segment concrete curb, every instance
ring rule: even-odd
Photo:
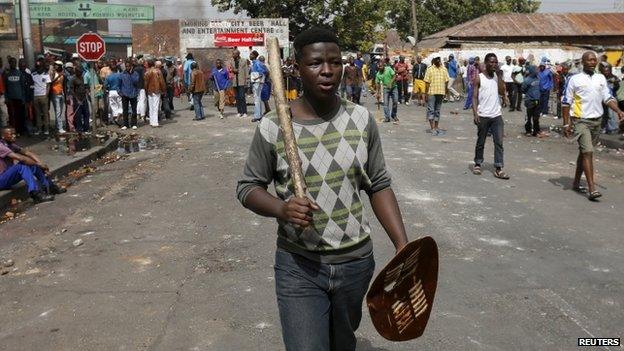
[[[72,171],[92,162],[93,161],[102,157],[107,153],[116,149],[118,145],[118,137],[111,137],[101,146],[93,148],[78,157],[71,159],[57,167],[50,170],[51,178],[58,178],[66,175]],[[0,191],[0,209],[3,209],[9,206],[11,199],[25,199],[29,197],[25,184],[22,181],[11,190],[4,190]]]

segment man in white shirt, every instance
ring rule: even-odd
[[[513,96],[514,85],[514,81],[512,76],[513,70],[512,60],[510,56],[506,56],[505,59],[506,63],[501,66],[502,76],[503,82],[505,83],[505,87],[508,95],[508,99],[510,100],[510,112],[515,111],[515,106]]]
[[[624,120],[624,113],[618,107],[616,99],[612,96],[607,84],[606,78],[601,73],[596,73],[597,57],[593,51],[583,53],[582,60],[583,71],[570,77],[566,85],[562,99],[562,114],[564,122],[564,136],[569,137],[574,130],[574,137],[579,143],[579,154],[577,160],[575,178],[573,184],[573,190],[583,193],[588,192],[589,200],[594,201],[603,195],[595,189],[593,161],[593,148],[598,138],[603,112],[603,103],[617,113],[620,121]],[[587,188],[580,186],[580,179],[584,172],[587,182]]]
[[[35,135],[42,133],[45,135],[49,135],[49,106],[48,95],[49,95],[51,79],[48,71],[45,66],[45,62],[42,58],[36,61],[36,71],[31,74],[34,82],[34,104],[35,116],[37,127]]]
[[[488,53],[484,58],[485,70],[476,77],[473,83],[473,87],[474,91],[472,97],[473,101],[472,105],[474,122],[478,129],[473,171],[474,175],[482,175],[481,166],[484,160],[484,148],[487,135],[491,132],[494,143],[494,164],[495,170],[493,175],[497,178],[506,180],[510,178],[503,170],[504,165],[503,152],[504,122],[502,118],[502,108],[506,106],[509,102],[506,96],[505,85],[497,71],[498,63],[497,56],[493,53]]]

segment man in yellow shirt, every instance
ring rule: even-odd
[[[444,98],[448,92],[448,86],[449,76],[445,67],[441,63],[440,55],[434,55],[432,61],[432,65],[428,67],[424,79],[426,85],[425,89],[425,93],[427,96],[427,118],[430,124],[430,131],[434,137],[444,135],[444,131],[438,129],[440,117],[440,110]]]

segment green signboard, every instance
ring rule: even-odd
[[[153,5],[126,5],[90,2],[84,2],[58,3],[29,3],[31,19],[113,19],[143,21],[154,21],[154,9]]]

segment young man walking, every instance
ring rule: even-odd
[[[210,80],[211,79],[214,86],[214,103],[219,112],[219,118],[224,119],[225,96],[225,92],[229,85],[229,75],[227,70],[223,67],[223,63],[221,59],[217,59],[215,62],[215,67],[212,68]]]
[[[293,197],[290,173],[286,161],[283,137],[276,113],[269,113],[259,124],[254,135],[242,177],[237,186],[237,197],[246,208],[260,215],[278,219],[277,248],[274,267],[277,300],[284,344],[287,351],[354,351],[356,347],[356,331],[362,318],[362,302],[373,274],[375,264],[372,252],[371,231],[363,212],[361,192],[367,192],[373,210],[398,252],[408,243],[402,218],[385,164],[378,129],[375,121],[366,108],[341,99],[337,94],[342,74],[341,53],[337,38],[333,32],[323,29],[311,28],[298,35],[294,43],[304,91],[303,96],[290,103],[294,133],[297,139],[308,192],[308,198]],[[271,183],[275,184],[276,196],[266,190]]]
[[[579,146],[579,153],[577,159],[575,177],[573,183],[573,190],[580,192],[587,192],[589,200],[595,201],[603,195],[596,189],[594,178],[593,153],[595,144],[599,135],[602,116],[604,112],[603,103],[617,113],[619,121],[624,120],[624,113],[618,107],[617,101],[611,94],[605,76],[596,72],[597,57],[594,52],[588,51],[583,54],[582,59],[583,72],[570,76],[562,98],[562,107],[564,134],[568,138],[574,131],[574,137],[577,141]],[[587,182],[587,188],[580,186],[581,177],[584,172]]]
[[[192,72],[191,75],[190,84],[188,90],[192,95],[194,111],[195,111],[195,116],[194,120],[198,121],[204,119],[205,117],[202,103],[202,99],[205,92],[205,82],[203,72],[199,68],[197,62],[192,62],[191,67]]]
[[[448,88],[449,76],[445,67],[441,63],[441,59],[439,55],[435,55],[432,60],[432,65],[428,67],[424,79],[426,85],[425,89],[425,93],[428,97],[427,116],[430,126],[430,131],[433,136],[439,136],[444,135],[444,131],[439,130],[440,112],[442,103],[448,92]]]
[[[132,127],[133,130],[137,129],[137,98],[139,94],[138,84],[139,78],[138,73],[134,71],[134,66],[132,60],[128,59],[125,64],[126,69],[122,74],[121,81],[121,85],[119,93],[122,99],[122,104],[124,124],[121,128],[123,130]],[[131,111],[131,120],[129,120],[129,114]]]
[[[481,166],[484,160],[483,156],[485,143],[488,132],[491,132],[495,148],[494,155],[495,177],[501,179],[509,179],[509,177],[503,170],[504,163],[503,156],[503,146],[504,124],[502,117],[502,108],[508,104],[508,98],[506,94],[505,84],[501,76],[497,73],[498,65],[498,61],[495,53],[490,53],[485,56],[484,62],[485,64],[485,71],[479,74],[474,82],[473,105],[473,114],[474,122],[478,129],[473,172],[476,176],[481,174]],[[501,105],[501,97],[503,101]]]
[[[449,78],[447,84],[447,88],[446,92],[449,98],[449,101],[458,101],[461,96],[454,88],[454,84],[458,76],[458,72],[459,70],[457,62],[455,59],[453,54],[450,54],[448,60],[448,76]]]
[[[380,60],[376,77],[376,82],[381,88],[383,94],[384,110],[385,117],[384,122],[390,122],[392,119],[394,124],[398,124],[399,120],[397,116],[398,100],[398,90],[396,80],[396,75],[390,64],[388,57],[385,61],[381,61]],[[390,106],[391,102],[393,106]]]

